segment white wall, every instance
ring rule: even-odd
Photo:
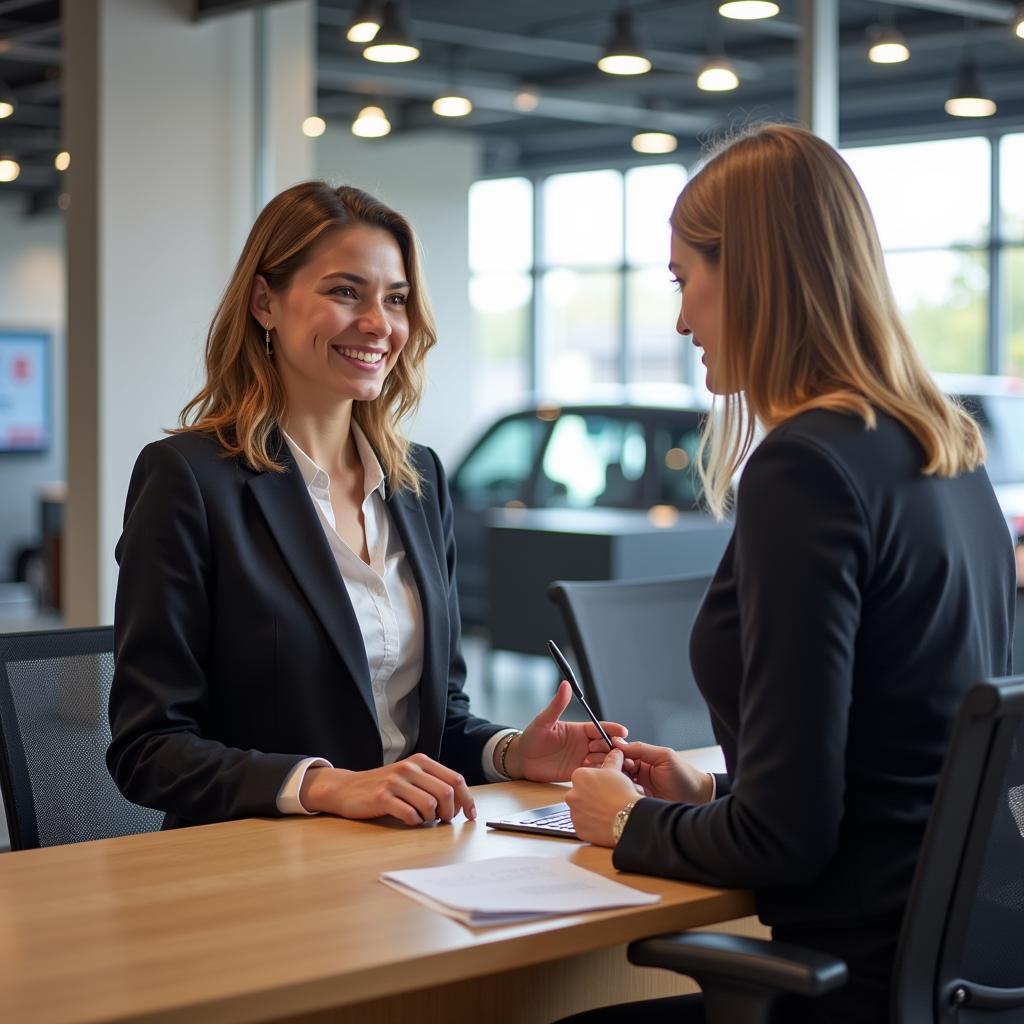
[[[40,483],[64,479],[65,421],[63,224],[59,214],[25,217],[20,211],[20,201],[0,198],[0,328],[42,330],[51,333],[50,368],[50,394],[52,442],[49,452],[0,455],[0,581],[9,578],[16,548],[39,541],[39,518],[37,492]]]
[[[335,183],[351,184],[370,192],[409,218],[419,238],[424,255],[425,278],[438,326],[439,342],[428,358],[427,387],[416,420],[406,426],[406,433],[414,440],[434,447],[449,468],[472,434],[480,412],[474,403],[472,314],[468,290],[468,189],[480,172],[483,154],[480,142],[461,133],[401,136],[362,141],[341,127],[331,128],[316,142],[316,174]]]

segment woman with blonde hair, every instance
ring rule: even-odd
[[[596,728],[559,720],[572,695],[567,682],[524,732],[505,729],[471,715],[464,691],[451,504],[441,464],[432,450],[405,442],[398,425],[419,401],[425,357],[436,340],[412,230],[406,219],[363,191],[314,181],[290,188],[266,205],[253,227],[207,336],[205,386],[183,411],[181,429],[142,450],[132,476],[120,542],[108,767],[121,790],[131,801],[166,811],[165,828],[246,816],[324,812],[355,819],[391,815],[411,825],[476,812],[466,785],[505,778],[564,779],[585,759]]]
[[[683,295],[677,328],[700,348],[717,408],[707,429],[706,491],[713,511],[723,514],[732,477],[740,470],[733,534],[692,630],[691,660],[725,757],[726,774],[705,776],[670,749],[623,742],[604,759],[595,743],[591,764],[575,772],[569,802],[578,834],[613,849],[616,867],[720,886],[753,888],[760,916],[780,940],[820,949],[847,961],[849,984],[820,1000],[793,1000],[778,1012],[779,1021],[881,1022],[888,1017],[889,980],[901,919],[955,711],[971,683],[1009,671],[1015,578],[1011,541],[983,465],[984,449],[975,422],[937,390],[900,322],[869,207],[851,170],[831,147],[802,128],[769,124],[745,133],[711,158],[686,186],[673,210],[670,268]],[[701,1020],[702,1009],[671,1001],[587,1019]],[[624,759],[645,795],[620,771]]]

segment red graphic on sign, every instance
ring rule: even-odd
[[[13,379],[23,381],[27,381],[31,375],[31,365],[29,359],[22,357],[17,357],[13,360],[11,374]]]

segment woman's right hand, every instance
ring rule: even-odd
[[[645,795],[675,802],[702,804],[710,801],[713,790],[713,781],[710,775],[694,767],[678,752],[670,748],[657,746],[641,742],[626,742],[618,738],[613,738],[615,745],[635,766],[634,782],[644,790]]]
[[[308,769],[301,787],[299,800],[307,811],[326,813],[353,819],[365,819],[389,815],[413,826],[439,818],[448,823],[462,810],[469,821],[476,818],[475,805],[463,776],[418,752],[401,761],[375,769],[357,772],[320,766]]]

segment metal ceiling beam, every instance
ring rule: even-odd
[[[887,0],[891,5],[928,10],[978,20],[1009,24],[1013,22],[1015,15],[1015,6],[1011,3],[1006,3],[999,0]]]
[[[14,29],[9,29],[0,33],[0,56],[10,46],[17,44],[29,44],[55,36],[60,36],[62,26],[59,20],[43,23],[22,25]]]
[[[3,0],[0,3],[0,17],[9,14],[37,5],[40,0]]]
[[[684,133],[699,131],[712,124],[716,116],[705,110],[685,112],[649,109],[638,104],[609,103],[583,99],[549,90],[540,90],[538,106],[530,112],[518,111],[514,101],[520,82],[512,76],[474,72],[459,74],[459,87],[478,107],[496,111],[585,123],[616,124],[633,127]],[[321,54],[318,60],[318,84],[328,88],[354,91],[365,95],[398,98],[414,97],[426,100],[435,98],[441,89],[451,88],[451,76],[446,70],[415,66],[401,72],[394,66],[375,65],[361,59],[352,60]]]
[[[459,46],[527,56],[585,63],[594,66],[605,50],[602,45],[546,37],[522,35],[495,30],[436,22],[417,18],[411,20],[411,30],[422,39]],[[691,74],[697,73],[707,59],[707,53],[657,49],[645,47],[644,51],[656,69]],[[350,21],[350,12],[322,6],[318,11],[319,23],[343,30]],[[741,76],[752,78],[759,77],[760,69],[756,63],[744,60],[733,60]]]
[[[47,47],[16,43],[4,45],[4,41],[0,39],[0,58],[11,61],[27,63],[50,65],[61,65],[63,61],[63,55],[60,48]]]

